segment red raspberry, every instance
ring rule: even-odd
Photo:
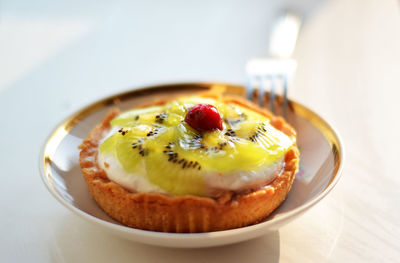
[[[220,115],[218,111],[214,106],[207,104],[197,104],[190,109],[185,116],[185,120],[189,125],[195,129],[200,132],[213,130],[217,129],[222,130],[222,120]]]

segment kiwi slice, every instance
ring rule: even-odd
[[[201,165],[196,161],[185,158],[172,149],[172,144],[167,144],[162,148],[158,148],[145,158],[145,162],[147,174],[149,181],[174,195],[186,195],[188,194],[200,196],[204,196],[206,193],[205,185],[201,169]]]
[[[163,108],[162,106],[152,106],[152,107],[136,109],[124,112],[119,115],[110,122],[111,126],[115,126],[128,127],[133,126],[137,124],[152,124],[155,120],[155,116],[157,116],[159,112],[161,112]]]
[[[124,168],[128,172],[135,172],[140,161],[140,156],[142,157],[146,155],[148,151],[144,137],[156,134],[158,130],[151,126],[143,124],[141,124],[133,127],[121,128],[115,133],[109,137],[100,145],[99,149],[102,153],[107,154],[111,154],[117,157],[119,161]]]
[[[283,156],[292,144],[291,140],[281,132],[272,127],[264,116],[234,104],[222,104],[210,99],[202,99],[199,103],[208,103],[216,106],[224,121],[224,129],[200,133],[183,121],[188,109],[199,102],[199,99],[191,98],[171,102],[165,105],[129,111],[121,114],[111,121],[112,126],[119,131],[111,136],[102,143],[100,147],[101,153],[114,155],[128,173],[133,173],[145,167],[147,180],[174,195],[182,195],[189,194],[201,196],[206,194],[204,178],[204,173],[220,173],[222,177],[224,173],[238,170],[250,172],[277,161]]]
[[[228,132],[216,130],[202,134],[197,134],[192,131],[184,133],[184,136],[176,135],[177,145],[175,148],[176,153],[191,161],[196,160],[206,171],[228,172],[236,170],[253,170],[258,168],[269,160],[272,162],[276,161],[280,156],[272,156],[276,153],[272,151],[268,153],[260,143],[253,141],[248,138],[237,137],[235,130],[231,129]],[[264,136],[259,134],[257,138],[261,138]],[[181,124],[182,126],[186,126],[185,124]]]

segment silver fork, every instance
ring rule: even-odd
[[[270,49],[271,58],[264,58],[253,59],[247,62],[246,68],[247,74],[247,81],[246,88],[247,98],[257,103],[264,108],[268,102],[271,112],[276,113],[276,104],[282,105],[281,115],[286,118],[288,102],[287,95],[292,76],[296,68],[296,61],[290,58],[295,46],[301,21],[297,15],[286,11],[275,21],[271,36]],[[278,92],[282,93],[280,97],[277,96]]]

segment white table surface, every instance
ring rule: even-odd
[[[171,249],[148,246],[124,240],[106,233],[77,217],[58,203],[47,191],[40,180],[38,169],[39,151],[46,137],[57,123],[84,105],[97,99],[132,87],[167,82],[211,80],[244,83],[244,64],[248,58],[267,55],[268,32],[274,10],[279,9],[283,1],[200,1],[195,4],[184,1],[158,1],[151,3],[143,1],[69,1],[65,3],[44,1],[0,1],[0,110],[2,114],[0,135],[2,175],[0,197],[0,262],[274,262],[400,262],[400,176],[398,166],[399,161],[400,31],[399,3],[394,0],[345,0],[301,1],[308,15],[300,35],[294,56],[299,63],[290,97],[314,109],[335,126],[343,138],[347,152],[343,177],[335,189],[321,202],[300,218],[270,235],[243,243],[210,249]]]

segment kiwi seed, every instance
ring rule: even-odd
[[[129,130],[125,130],[122,128],[118,130],[119,134],[120,132],[122,136],[123,135],[124,136],[128,131]]]
[[[156,114],[155,120],[156,122],[161,124],[167,117],[167,113],[163,112],[164,113],[161,113],[157,115]]]

